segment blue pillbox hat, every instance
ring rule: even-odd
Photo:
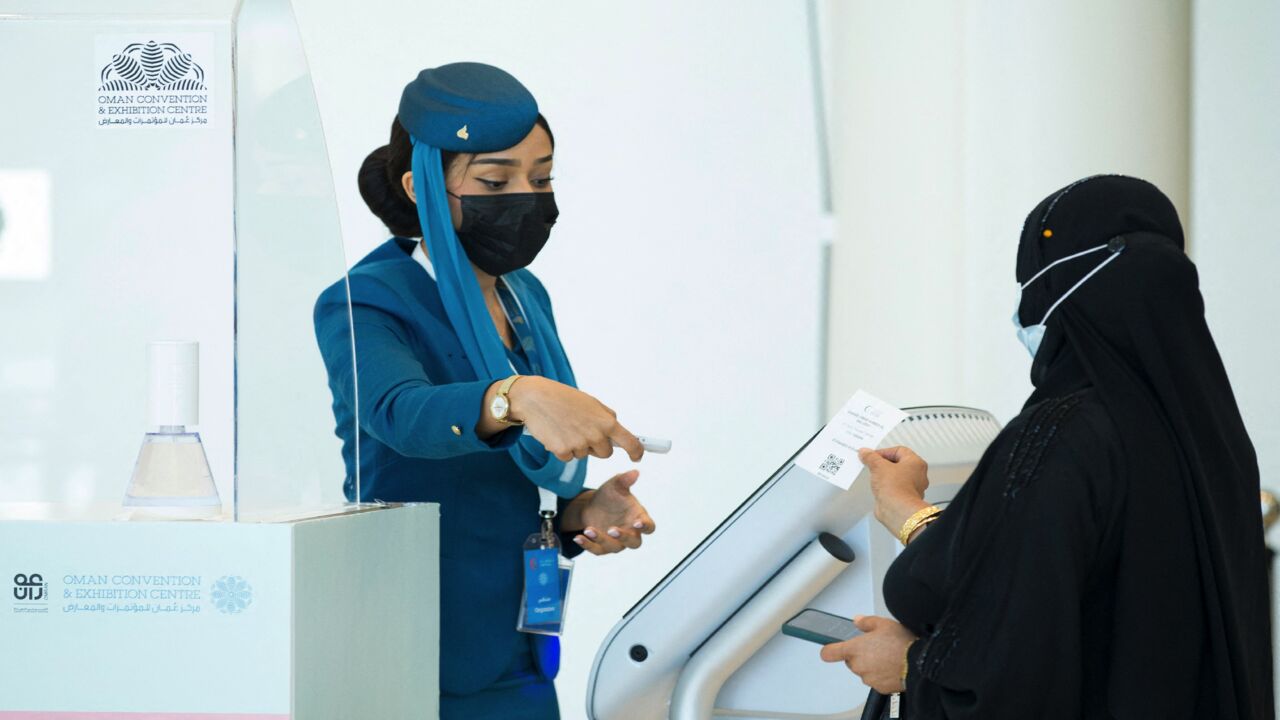
[[[493,152],[515,146],[532,130],[539,112],[535,98],[515,77],[496,67],[476,62],[460,62],[423,70],[404,90],[399,107],[399,121],[417,141],[451,152]]]

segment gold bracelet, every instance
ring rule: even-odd
[[[941,509],[937,508],[932,512],[916,522],[915,526],[906,531],[900,539],[905,548],[911,541],[913,537],[917,535],[925,528],[940,518]]]
[[[928,520],[934,517],[940,513],[941,509],[936,506],[931,505],[922,509],[911,515],[903,525],[897,537],[903,545],[906,546],[912,534],[917,530]]]

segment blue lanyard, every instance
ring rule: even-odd
[[[502,278],[499,278],[496,288],[501,305],[515,336],[515,345],[517,350],[523,353],[531,369],[532,374],[541,375],[542,371],[535,340],[530,333],[524,312],[519,299]]]

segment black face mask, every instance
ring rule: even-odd
[[[490,195],[470,195],[458,196],[461,202],[462,222],[457,234],[464,250],[471,262],[490,275],[499,276],[527,266],[531,263],[547,242],[551,228],[558,216],[558,209],[552,192],[540,193],[513,193]]]

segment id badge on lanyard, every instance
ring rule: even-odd
[[[539,488],[541,525],[539,531],[528,536],[523,546],[523,589],[516,629],[521,632],[557,636],[562,635],[573,566],[573,562],[562,555],[560,542],[554,528],[554,520],[558,505],[557,496],[551,491]],[[498,285],[500,305],[535,375],[542,372],[535,343],[526,333],[527,324],[525,313],[518,297],[504,280]],[[512,363],[512,373],[518,372]]]
[[[573,562],[562,555],[560,542],[554,528],[554,520],[557,504],[556,496],[548,490],[539,488],[542,524],[539,531],[529,535],[523,546],[523,590],[517,626],[519,632],[558,636],[563,632],[573,568]]]

